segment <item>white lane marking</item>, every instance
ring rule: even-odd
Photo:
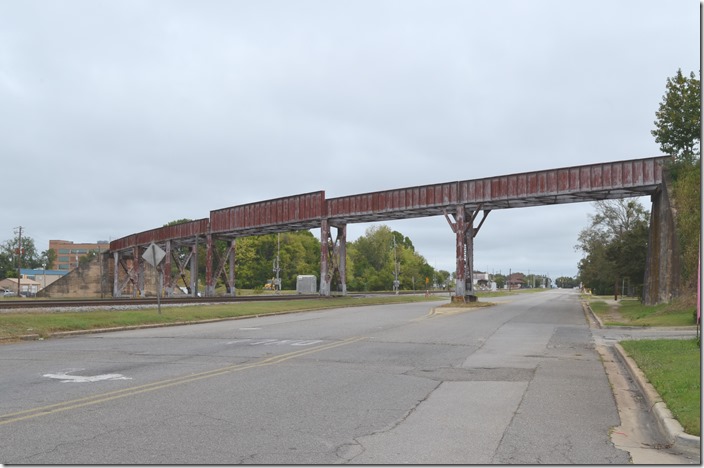
[[[317,344],[322,342],[324,340],[290,340],[268,339],[260,339],[256,341],[253,339],[237,339],[228,342],[225,344],[240,344],[247,343],[251,346],[260,345],[279,345],[302,346],[309,346]]]
[[[62,383],[86,383],[110,380],[131,380],[132,378],[119,374],[114,373],[112,374],[106,374],[91,376],[70,375],[69,372],[77,372],[85,369],[72,369],[66,371],[53,374],[44,374],[43,377],[61,380]]]

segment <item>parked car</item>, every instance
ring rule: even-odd
[[[9,290],[4,290],[3,295],[3,297],[12,297],[17,296],[16,292]]]

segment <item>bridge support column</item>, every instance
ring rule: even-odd
[[[228,258],[229,262],[228,280],[228,284],[230,296],[234,297],[236,296],[235,279],[235,263],[236,243],[236,239],[232,239],[231,241]]]
[[[195,241],[191,248],[192,249],[190,259],[190,292],[192,297],[198,297],[197,281],[198,279],[198,238],[196,237]]]
[[[651,197],[652,203],[643,294],[643,304],[652,305],[669,302],[679,294],[678,287],[680,279],[679,247],[675,227],[675,223],[669,200],[667,183],[663,182],[660,187]]]
[[[479,231],[485,220],[491,210],[484,210],[483,217],[478,227],[474,228],[474,222],[481,209],[481,205],[476,211],[469,210],[460,204],[457,208],[456,212],[453,216],[455,221],[451,221],[446,211],[445,216],[451,228],[456,235],[456,283],[455,300],[470,302],[476,301],[476,297],[473,285],[473,240]]]
[[[336,271],[339,275],[340,286],[342,295],[346,295],[346,224],[335,226],[337,231],[337,235],[335,239],[332,238],[330,226],[328,220],[324,219],[321,224],[321,259],[320,294],[324,296],[330,296],[332,292],[331,289],[332,280]]]
[[[346,224],[337,227],[338,234],[336,245],[337,250],[336,254],[337,260],[337,267],[339,274],[341,286],[341,291],[342,295],[346,295],[347,292],[346,287]]]
[[[132,270],[134,279],[133,283],[135,287],[133,293],[133,297],[144,297],[145,290],[144,289],[144,270],[141,259],[140,247],[136,245],[133,249],[133,261]]]
[[[121,296],[121,289],[119,286],[119,251],[115,251],[113,254],[114,263],[113,266],[113,297],[117,298]]]
[[[167,240],[165,244],[165,254],[163,272],[164,291],[166,297],[173,297],[173,279],[171,273],[171,259],[172,255],[171,250],[171,240]]]
[[[213,273],[213,241],[212,236],[209,232],[206,236],[206,276],[205,297],[211,297],[215,296],[215,279]]]
[[[330,277],[328,273],[329,247],[330,227],[327,218],[321,221],[321,260],[320,283],[320,296],[330,296],[331,293],[330,288]]]

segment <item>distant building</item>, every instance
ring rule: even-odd
[[[71,241],[59,240],[49,240],[49,248],[56,252],[56,260],[54,266],[54,270],[64,271],[68,271],[72,270],[78,266],[80,258],[92,251],[103,252],[109,249],[109,241],[99,241],[96,243],[75,243]]]
[[[490,276],[488,272],[473,271],[473,283],[476,289],[483,291],[496,291],[497,287],[496,282],[492,281]]]
[[[485,272],[475,271],[473,273],[473,284],[482,288],[484,288],[488,286],[489,282],[489,274]]]
[[[40,284],[39,290],[43,289],[59,279],[69,272],[65,270],[54,270],[32,269],[25,269],[21,269],[22,282],[24,285],[24,279],[27,279],[35,281]]]
[[[19,294],[24,297],[34,297],[41,288],[41,284],[38,282],[24,277],[19,280]],[[0,281],[0,289],[17,293],[18,291],[18,278],[6,278],[1,280]]]
[[[507,277],[507,287],[510,289],[518,289],[526,287],[526,279],[524,273],[513,273]]]

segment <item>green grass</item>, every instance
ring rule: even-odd
[[[678,340],[664,340],[655,340],[624,341],[620,343],[626,352],[631,356],[660,395],[667,406],[688,434],[700,436],[701,393],[700,382],[701,378],[700,365],[700,348],[696,339]]]
[[[590,306],[592,310],[595,314],[599,315],[600,318],[603,318],[608,311],[609,307],[606,302],[598,300],[589,303]]]
[[[288,301],[252,302],[175,307],[162,307],[159,315],[156,306],[148,309],[115,310],[111,311],[101,310],[92,310],[77,312],[50,312],[6,313],[0,314],[0,340],[18,339],[24,335],[37,335],[47,337],[56,332],[158,324],[234,318],[244,316],[252,316],[286,312],[382,304],[437,301],[445,298],[438,296],[425,297],[421,295],[400,295],[398,296],[360,297],[337,297],[331,298]]]
[[[537,293],[542,292],[549,291],[549,289],[539,288],[528,288],[526,289],[513,289],[510,291],[506,290],[488,291],[482,291],[476,292],[477,297],[498,297],[530,293]]]
[[[627,323],[632,325],[651,326],[683,326],[695,324],[693,313],[695,309],[694,307],[687,307],[681,308],[676,304],[662,304],[654,306],[646,306],[641,304],[638,300],[627,299],[620,301],[619,313],[627,319]]]
[[[691,326],[696,324],[694,313],[696,306],[680,301],[669,304],[663,304],[652,306],[642,305],[638,299],[628,298],[619,300],[615,314],[610,311],[612,306],[600,297],[592,297],[590,304],[592,311],[600,317],[606,326]]]

